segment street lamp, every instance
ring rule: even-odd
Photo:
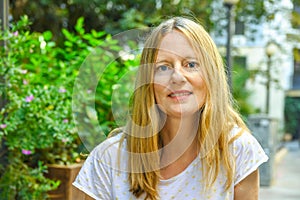
[[[232,66],[231,49],[231,44],[232,30],[231,26],[232,22],[232,7],[237,4],[239,0],[224,0],[224,5],[227,9],[227,35],[226,52],[226,71],[228,79],[228,84],[231,91],[232,91],[232,80],[231,76]]]
[[[272,79],[270,71],[272,62],[271,57],[276,53],[277,49],[277,45],[272,42],[269,42],[266,47],[267,62],[266,81],[266,104],[265,106],[266,114],[269,114],[269,105],[270,93],[271,77]]]

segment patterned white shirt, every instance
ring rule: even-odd
[[[170,200],[174,199],[183,200],[185,199],[190,200],[208,199],[217,200],[226,200],[233,199],[234,191],[234,186],[258,168],[260,165],[269,159],[258,142],[250,133],[244,133],[233,142],[233,154],[235,158],[235,167],[234,182],[230,188],[225,192],[226,175],[220,172],[213,186],[205,190],[202,173],[202,165],[199,156],[183,171],[177,175],[167,180],[160,180],[158,186],[159,197],[163,200]],[[125,144],[121,145],[122,151],[119,152],[121,133],[104,141],[93,150],[85,162],[73,185],[92,197],[97,200],[127,200],[144,199],[146,195],[142,195],[140,198],[136,198],[129,190],[130,187],[128,179],[128,174],[126,169],[128,161],[128,156],[126,150]],[[235,135],[238,131],[238,128],[234,128],[231,135]],[[117,161],[120,157],[120,162]]]

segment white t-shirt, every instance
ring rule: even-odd
[[[269,159],[258,142],[250,133],[244,133],[233,142],[233,153],[236,160],[236,170],[234,176],[234,184],[224,193],[224,188],[226,180],[226,176],[220,172],[213,186],[207,190],[203,191],[202,167],[200,158],[198,157],[183,171],[179,174],[167,180],[160,180],[158,186],[159,196],[161,200],[170,200],[174,199],[183,200],[185,199],[190,200],[208,199],[215,200],[226,200],[233,199],[234,186],[254,171],[264,162]],[[128,161],[128,157],[125,144],[121,145],[122,151],[119,151],[121,134],[119,134],[106,140],[96,147],[90,154],[79,173],[73,185],[95,199],[100,200],[132,200],[137,199],[129,190],[128,174],[126,169]],[[238,131],[238,128],[234,128],[231,135],[235,135]],[[139,199],[144,199],[146,195],[142,195]],[[119,156],[121,158],[119,163],[118,161]]]

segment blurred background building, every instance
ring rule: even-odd
[[[279,0],[274,4],[270,4],[266,0],[264,5],[266,10],[273,17],[270,21],[267,16],[259,23],[244,23],[248,20],[235,16],[235,19],[232,23],[233,28],[231,47],[233,64],[253,72],[247,81],[246,88],[252,92],[247,101],[256,109],[257,113],[265,114],[265,115],[278,121],[279,132],[278,139],[282,138],[284,134],[289,133],[295,138],[299,138],[300,128],[300,109],[299,105],[300,99],[300,41],[300,33],[299,24],[295,24],[296,18],[299,19],[300,9],[300,5],[288,0]],[[226,53],[226,42],[227,30],[224,29],[220,31],[212,34],[224,56]],[[222,9],[222,3],[218,2],[213,5],[215,9]],[[223,20],[216,16],[212,16],[214,21],[218,23]],[[233,68],[232,76],[236,76],[236,72]],[[232,14],[236,15],[233,8]]]

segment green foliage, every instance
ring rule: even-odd
[[[194,17],[202,21],[202,24],[210,31],[217,27],[223,26],[219,23],[216,26],[211,20],[213,15],[218,15],[220,19],[225,17],[225,7],[218,12],[213,12],[211,3],[221,3],[216,0],[204,0],[200,1],[196,0],[159,0],[161,1],[153,0],[142,1],[140,0],[91,0],[87,1],[75,0],[65,1],[67,0],[59,0],[55,1],[49,0],[32,0],[30,1],[10,1],[10,6],[14,9],[11,9],[14,20],[18,20],[22,15],[27,14],[33,23],[31,26],[33,30],[40,31],[51,30],[54,34],[55,40],[61,42],[61,33],[60,31],[62,27],[67,29],[71,32],[77,32],[74,28],[78,18],[82,16],[86,19],[85,30],[104,30],[109,33],[114,34],[134,28],[138,28],[146,26],[151,26],[160,22],[162,18],[166,18],[172,16],[184,15]],[[267,3],[271,4],[277,1],[269,0],[262,1],[244,0],[239,2],[236,9],[238,18],[246,24],[257,24],[263,19],[271,17],[273,13],[266,12],[264,4]]]
[[[64,38],[63,46],[58,46],[54,39],[51,30],[41,33],[29,31],[29,18],[25,15],[18,23],[12,24],[11,29],[1,33],[0,41],[5,42],[6,46],[1,48],[0,73],[0,87],[1,101],[6,103],[0,111],[0,159],[3,164],[0,170],[0,194],[5,199],[45,199],[47,191],[54,189],[58,183],[50,180],[43,175],[46,171],[46,164],[68,164],[81,161],[80,152],[87,152],[82,142],[90,141],[91,145],[95,145],[103,140],[110,129],[115,126],[113,120],[110,101],[113,90],[113,86],[126,70],[130,68],[132,63],[118,59],[118,52],[121,48],[113,38],[102,31],[91,30],[89,33],[85,31],[83,18],[79,18],[75,28],[75,32],[71,32],[66,29],[62,29],[62,34]],[[101,76],[103,80],[97,87],[101,71],[96,71],[107,67],[109,64],[109,70]],[[79,88],[73,86],[77,78],[83,78],[78,81]],[[93,97],[90,92],[94,87],[97,92]],[[96,60],[88,59],[94,52]],[[90,105],[90,98],[97,104]],[[95,65],[87,65],[83,63],[91,63]],[[81,86],[85,90],[78,90]],[[83,134],[87,132],[87,137]]]
[[[45,199],[47,195],[47,191],[55,189],[60,184],[43,176],[47,172],[45,164],[54,162],[67,164],[74,162],[79,155],[77,150],[81,144],[78,136],[75,131],[74,123],[71,119],[71,91],[67,90],[69,84],[65,84],[65,79],[60,77],[60,73],[65,74],[60,65],[56,54],[61,50],[56,48],[55,43],[51,41],[52,33],[48,31],[43,33],[30,32],[28,29],[29,21],[26,15],[22,19],[12,26],[11,30],[1,33],[0,41],[5,42],[6,46],[1,48],[0,74],[1,80],[1,100],[6,102],[4,106],[0,111],[0,122],[1,160],[5,161],[0,169],[1,176],[0,181],[1,188],[0,195],[5,199]]]
[[[291,21],[293,28],[298,28],[299,30],[300,26],[300,14],[299,10],[300,4],[300,0],[292,0],[294,7],[293,11],[292,12],[292,16]]]
[[[46,191],[52,190],[58,187],[60,181],[55,181],[45,178],[43,174],[47,172],[47,167],[40,162],[39,161],[37,167],[33,168],[29,167],[29,166],[22,162],[17,158],[11,158],[13,159],[12,163],[6,168],[0,179],[0,199],[12,200],[16,199],[21,200],[44,199],[48,198],[45,192]]]
[[[300,134],[300,125],[299,127],[300,121],[300,98],[294,97],[286,97],[285,100],[285,107],[284,111],[285,119],[285,132],[291,134],[296,138],[300,136],[296,134]]]
[[[251,95],[251,90],[247,89],[246,84],[250,77],[250,73],[244,66],[234,65],[232,78],[233,84],[233,96],[236,102],[236,106],[237,108],[240,112],[242,116],[246,119],[247,116],[256,112],[252,105],[247,101],[248,99]]]
[[[5,143],[11,152],[22,152],[22,150],[30,151],[32,155],[37,155],[39,150],[57,148],[61,146],[68,148],[74,144],[78,137],[75,133],[75,126],[72,120],[71,105],[71,86],[66,77],[70,78],[68,72],[61,67],[58,63],[67,61],[57,58],[57,52],[61,52],[61,49],[57,49],[54,43],[50,41],[51,37],[51,32],[39,33],[30,33],[27,29],[28,19],[26,16],[10,31],[4,34],[4,38],[0,38],[6,41],[7,46],[1,50],[1,66],[5,66],[0,74],[3,80],[1,92],[8,102],[0,112],[0,120],[6,127],[0,130],[0,139],[4,139]],[[45,153],[46,157],[42,158],[47,162],[59,160],[51,158],[51,153]],[[74,162],[75,158],[71,158],[72,154],[67,160],[61,161],[66,162]],[[19,142],[20,138],[22,138],[22,143]]]
[[[73,158],[74,154],[71,154],[67,157],[61,155],[68,155],[68,152],[64,152],[64,150],[73,149],[72,146],[77,143],[77,137],[71,115],[71,97],[70,92],[62,88],[56,87],[52,85],[43,87],[38,85],[34,87],[28,84],[23,84],[17,92],[13,89],[8,91],[7,97],[11,99],[2,113],[5,116],[2,122],[7,126],[3,131],[6,142],[11,151],[21,152],[23,150],[29,150],[33,154],[38,154],[40,150],[43,153],[40,158],[48,162],[53,163],[61,162],[65,163],[74,162],[76,157]],[[22,138],[22,143],[20,143],[20,138]]]

